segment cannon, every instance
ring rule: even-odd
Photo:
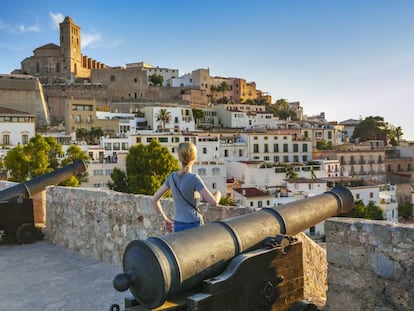
[[[129,290],[133,297],[125,299],[126,307],[140,306],[141,310],[157,309],[164,310],[314,310],[315,305],[303,303],[303,268],[301,243],[293,236],[333,216],[349,212],[354,204],[353,196],[347,188],[339,186],[319,195],[272,208],[266,208],[247,214],[207,224],[201,227],[162,236],[132,241],[127,246],[123,255],[123,272],[113,278],[113,287],[120,292]],[[167,307],[173,302],[175,306],[180,305],[183,309]],[[295,293],[295,289],[302,287],[302,291]]]
[[[7,234],[15,234],[17,242],[23,244],[31,243],[35,241],[37,237],[37,232],[34,226],[34,221],[33,202],[32,197],[43,190],[50,185],[55,185],[60,183],[75,175],[85,172],[87,167],[83,160],[77,160],[71,164],[44,175],[32,179],[26,182],[9,187],[0,191],[0,229]]]

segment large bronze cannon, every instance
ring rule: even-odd
[[[10,187],[0,190],[0,230],[8,233],[15,234],[19,243],[29,243],[34,242],[37,233],[34,227],[34,218],[32,197],[43,190],[48,186],[58,184],[66,180],[71,177],[86,171],[87,167],[83,160],[77,160],[71,164],[41,176],[32,179],[26,182],[20,183]]]
[[[286,277],[290,272],[285,271],[281,274],[278,269],[280,254],[273,253],[266,245],[276,244],[283,255],[294,241],[290,236],[297,234],[333,216],[350,211],[355,203],[350,191],[344,187],[336,187],[331,190],[319,195],[272,208],[266,208],[244,215],[211,223],[198,228],[157,237],[151,237],[145,240],[136,240],[129,243],[123,255],[123,272],[114,278],[113,283],[116,290],[121,291],[129,290],[139,304],[148,308],[155,308],[163,305],[166,300],[186,292],[195,292],[190,299],[193,309],[187,306],[187,310],[285,310],[267,308],[281,295],[276,285],[287,282]],[[253,279],[260,274],[262,297],[268,307],[255,308],[247,305],[249,301],[243,301],[243,293],[249,295],[256,290]],[[230,284],[237,287],[234,293],[233,306],[228,302],[231,293],[226,287]],[[240,287],[236,286],[237,281],[247,284],[247,289],[242,292]],[[288,259],[286,265],[293,265],[293,260]],[[238,278],[237,273],[244,273],[245,277]],[[200,293],[200,286],[204,286],[204,293]],[[214,295],[219,296],[218,300],[214,299]],[[287,288],[294,288],[291,283]]]

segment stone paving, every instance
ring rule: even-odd
[[[122,268],[110,264],[104,263],[90,257],[85,256],[77,252],[54,245],[47,241],[40,241],[27,245],[0,245],[0,310],[9,311],[73,311],[77,310],[88,311],[101,311],[110,310],[110,305],[117,303],[123,311],[125,297],[130,296],[129,292],[119,293],[113,288],[112,281],[115,275],[122,272]]]

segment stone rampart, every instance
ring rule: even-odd
[[[378,311],[405,310],[414,310],[414,226],[410,225],[396,224],[380,221],[371,221],[359,219],[341,218],[334,218],[325,222],[328,268],[328,280],[329,288],[327,294],[327,304],[325,310],[343,311],[347,310],[359,311],[374,310]]]

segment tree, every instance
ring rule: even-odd
[[[66,153],[66,157],[62,160],[62,166],[66,166],[76,161],[77,160],[81,160],[85,161],[89,160],[89,156],[78,146],[76,145],[72,145],[67,149]],[[61,183],[60,185],[65,186],[69,186],[76,187],[83,182],[86,182],[88,179],[88,174],[87,172],[83,172],[71,177],[67,180]]]
[[[128,182],[126,173],[118,168],[114,168],[110,176],[113,181],[114,182],[108,182],[108,188],[115,191],[129,193]]]
[[[88,131],[86,128],[80,128],[76,129],[76,140],[82,140],[87,141],[89,136]]]
[[[170,152],[167,147],[162,146],[157,140],[152,140],[149,145],[138,144],[131,147],[126,159],[126,172],[125,177],[121,172],[117,171],[111,176],[113,183],[111,183],[111,189],[123,190],[127,189],[126,192],[151,195],[161,186],[170,173],[179,169],[178,161]]]
[[[222,81],[217,87],[216,91],[221,91],[223,94],[222,98],[222,102],[224,103],[226,98],[225,96],[225,92],[229,90],[230,88],[228,84],[224,81]]]
[[[368,205],[366,207],[364,204],[362,200],[359,200],[354,203],[353,209],[348,213],[341,216],[345,217],[356,218],[361,218],[375,220],[383,220],[383,213],[380,207],[376,206],[374,202],[370,201]]]
[[[28,144],[23,147],[19,145],[8,152],[5,158],[5,168],[9,171],[11,181],[20,182],[24,182],[31,179],[31,178],[43,175],[53,171],[59,167],[60,165],[57,157],[63,156],[62,147],[54,137],[44,137],[38,134],[36,136],[31,138]],[[66,181],[60,185],[66,185],[77,186],[82,180],[78,178],[71,178],[71,181]],[[79,156],[69,156],[69,160],[64,158],[61,165],[65,166],[78,158],[85,159]],[[80,148],[77,146],[73,146],[73,148]],[[87,157],[86,153],[83,154],[88,158]],[[71,146],[68,150],[72,148]]]
[[[104,132],[102,128],[100,127],[91,127],[91,128],[88,132],[88,136],[87,140],[89,144],[99,144],[99,140],[103,135],[104,137]]]
[[[370,116],[363,120],[357,125],[355,127],[352,138],[361,140],[361,142],[369,140],[383,140],[386,144],[388,131],[383,117],[375,116],[376,117]]]
[[[156,85],[162,86],[163,82],[163,77],[162,75],[154,74],[150,76],[150,81],[153,85],[157,86]]]
[[[157,122],[161,122],[162,126],[162,130],[166,129],[165,128],[165,125],[169,123],[171,119],[171,115],[169,111],[167,109],[163,108],[162,108],[156,116],[156,120]]]
[[[196,121],[203,119],[205,115],[205,114],[204,110],[199,109],[197,108],[193,108],[192,111],[192,113],[194,117],[196,123],[198,122]]]
[[[295,112],[291,109],[287,100],[282,98],[283,99],[279,99],[272,105],[267,105],[267,110],[280,119],[285,120],[289,119],[290,118],[292,120],[297,119],[297,116]]]
[[[413,209],[412,205],[410,203],[406,203],[398,206],[398,213],[399,217],[403,218],[404,219],[410,219],[413,215],[412,216]]]
[[[25,154],[22,146],[19,145],[9,151],[6,156],[4,162],[5,169],[9,172],[11,181],[20,182],[24,182],[29,174],[30,158]]]

